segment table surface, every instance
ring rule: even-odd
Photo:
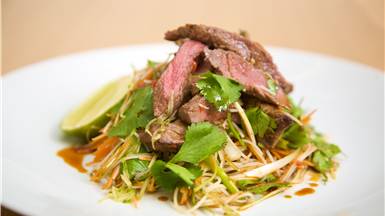
[[[213,0],[207,1],[201,0],[187,1],[173,0],[151,1],[144,0],[138,1],[116,0],[111,1],[103,0],[68,0],[64,1],[56,0],[36,0],[32,1],[16,0],[2,0],[3,30],[3,54],[2,71],[6,73],[14,69],[49,58],[70,53],[99,48],[115,46],[126,46],[132,44],[163,41],[163,35],[166,30],[174,28],[185,23],[200,23],[222,27],[231,31],[246,30],[250,33],[251,38],[265,45],[281,46],[312,51],[345,58],[360,62],[383,70],[384,64],[384,4],[382,0],[298,0],[294,1],[276,0],[243,0],[242,3],[228,0]]]
[[[109,1],[105,0],[36,0],[32,1],[18,0],[2,0],[2,74],[6,73],[23,66],[57,56],[91,49],[162,41],[164,31],[186,23],[199,23],[221,27],[231,31],[247,30],[253,39],[265,45],[281,46],[312,51],[345,58],[363,63],[382,70],[384,69],[384,4],[382,0],[298,0],[294,1],[276,0],[245,0],[241,1],[219,0],[206,1],[202,0],[187,1],[175,0],[149,1],[145,0],[138,1],[118,0]],[[2,207],[1,215],[19,215]]]

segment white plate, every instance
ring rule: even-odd
[[[133,67],[140,68],[145,65],[147,59],[164,60],[170,52],[175,51],[175,46],[168,44],[149,45],[107,49],[62,57],[29,66],[10,73],[4,77],[3,99],[3,175],[4,205],[14,210],[25,214],[66,216],[71,215],[174,215],[178,214],[169,203],[158,201],[156,196],[146,196],[140,203],[138,208],[110,201],[99,202],[105,194],[94,184],[90,182],[88,176],[77,172],[56,156],[56,152],[68,144],[63,141],[58,127],[61,120],[70,110],[101,85],[120,76],[130,73]],[[341,158],[341,164],[336,180],[320,186],[313,195],[286,199],[279,195],[260,204],[243,213],[245,215],[382,215],[384,187],[383,169],[383,118],[383,85],[384,77],[382,72],[359,64],[314,54],[279,48],[270,49],[275,61],[283,73],[295,86],[294,96],[297,100],[303,96],[305,107],[318,109],[313,122],[316,127],[327,134],[333,142],[339,145],[346,156]]]

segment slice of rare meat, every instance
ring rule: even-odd
[[[189,101],[180,107],[179,112],[178,110],[178,115],[180,119],[189,124],[194,123],[208,121],[215,124],[219,124],[223,122],[226,118],[226,112],[220,112],[202,96],[199,94],[197,94]]]
[[[155,116],[159,116],[167,111],[169,104],[172,105],[173,110],[176,110],[181,104],[183,100],[189,91],[189,77],[190,73],[196,69],[196,64],[195,60],[203,51],[206,46],[197,41],[187,40],[180,47],[178,51],[173,59],[168,65],[166,70],[164,71],[154,87],[154,104],[153,108]]]
[[[160,137],[154,144],[154,148],[153,148],[151,139],[151,135],[146,132],[143,130],[138,131],[139,137],[142,143],[144,144],[150,149],[154,151],[165,152],[174,152],[178,151],[178,150],[183,143],[186,130],[186,127],[184,123],[179,120],[177,120],[171,123],[170,123],[166,126],[165,127],[163,131],[160,131]],[[159,126],[157,125],[152,125],[149,130],[152,134],[156,132],[159,128]]]
[[[238,34],[229,32],[216,27],[212,27],[203,25],[187,24],[174,30],[166,32],[165,39],[174,41],[185,38],[191,38],[189,39],[200,41],[208,45],[213,48],[220,48],[236,52],[248,61],[252,62],[257,68],[271,75],[283,89],[285,93],[291,92],[293,88],[292,84],[287,81],[282,75],[274,63],[271,56],[259,43],[253,42],[246,38]]]
[[[226,51],[221,49],[217,49],[211,50],[207,48],[204,51],[207,59],[216,70],[216,71],[224,76],[234,80],[238,82],[244,86],[248,94],[255,96],[264,101],[278,105],[288,106],[289,104],[286,96],[279,86],[276,93],[272,93],[269,89],[267,80],[263,72],[257,68],[237,54],[231,51]]]

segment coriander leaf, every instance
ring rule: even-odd
[[[253,193],[257,194],[261,194],[269,190],[269,189],[276,188],[287,187],[290,185],[287,183],[264,183],[266,184],[262,184],[252,187],[248,188],[247,190]]]
[[[147,171],[149,162],[147,161],[136,159],[131,159],[123,162],[122,163],[122,172],[126,172],[130,178],[131,179],[138,173],[142,173],[146,171]]]
[[[181,161],[190,162],[188,163],[196,164],[203,160],[212,154],[223,148],[226,141],[227,140],[225,132],[221,131],[218,127],[211,124],[207,122],[201,123],[195,123],[188,127],[185,137],[185,141],[178,152],[171,160],[173,163]]]
[[[294,103],[293,99],[289,97],[288,100],[289,98],[290,105],[291,109],[290,107],[289,113],[298,119],[303,115],[304,111],[300,106]]]
[[[119,102],[109,110],[109,114],[110,116],[115,114],[118,113],[118,112],[120,109],[123,103],[124,99],[123,99]]]
[[[120,122],[109,131],[108,134],[110,136],[118,136],[123,138],[128,136],[136,129],[141,127],[145,127],[149,121],[153,118],[153,111],[152,106],[153,108],[152,99],[152,91],[151,87],[147,87],[138,89],[132,93],[131,98],[130,97],[131,102],[128,107],[124,114],[124,118],[120,120]]]
[[[155,161],[155,162],[151,168],[151,172],[152,176],[154,176],[156,182],[159,186],[168,191],[172,190],[176,187],[181,184],[181,180],[179,176],[170,170],[166,170],[166,162],[159,160]]]
[[[187,169],[183,167],[176,164],[171,163],[167,163],[166,166],[166,168],[170,169],[173,172],[186,182],[189,186],[192,186],[193,184],[193,180],[196,178],[194,174],[193,174]]]
[[[154,68],[160,63],[158,62],[156,62],[151,60],[147,60],[147,67]]]
[[[322,135],[323,134],[315,133],[312,141],[313,143],[318,149],[317,151],[313,153],[312,160],[314,164],[316,169],[322,173],[324,173],[328,171],[333,167],[333,163],[332,158],[336,155],[341,152],[340,148],[336,145],[332,144],[329,144]]]
[[[238,100],[241,94],[241,90],[243,90],[243,86],[233,80],[227,78],[223,76],[214,74],[210,72],[201,75],[202,79],[198,81],[196,85],[202,95],[220,111],[226,110],[230,104]]]
[[[151,168],[151,172],[154,177],[157,184],[166,190],[173,190],[175,187],[186,184],[192,187],[193,183],[193,180],[200,176],[203,172],[198,167],[191,165],[187,165],[186,168],[176,164],[169,162],[167,163],[161,160],[157,160]]]
[[[332,157],[336,155],[341,152],[340,148],[337,145],[328,143],[322,135],[323,134],[315,133],[313,140],[313,144],[328,157]]]
[[[288,128],[284,133],[282,138],[287,141],[288,141],[287,147],[294,149],[300,148],[301,147],[305,144],[309,143],[310,139],[309,140],[308,129],[305,127],[301,127],[301,126],[297,124],[294,124]]]
[[[195,177],[196,178],[202,175],[202,171],[199,166],[197,166],[192,164],[188,164],[184,166],[186,167],[185,168],[189,170]]]
[[[318,150],[313,153],[312,160],[313,163],[315,168],[322,173],[323,173],[327,172],[331,167],[332,169],[333,164],[330,158],[322,152]]]
[[[254,134],[258,136],[260,138],[264,137],[265,133],[269,130],[272,130],[276,128],[276,125],[275,120],[268,115],[261,109],[257,107],[255,108],[251,108],[245,111],[248,119],[249,120],[253,130]]]

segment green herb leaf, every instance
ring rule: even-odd
[[[336,155],[341,152],[340,148],[337,145],[328,143],[322,135],[323,134],[317,133],[315,133],[313,140],[313,144],[328,157],[332,157]]]
[[[147,171],[149,162],[147,161],[136,159],[132,159],[122,162],[122,172],[123,172],[127,173],[131,180],[134,176],[135,177],[136,174],[145,172]]]
[[[202,79],[198,81],[196,85],[202,95],[220,111],[226,110],[230,104],[238,100],[240,96],[243,89],[243,86],[233,80],[224,77],[219,75],[214,74],[210,72],[208,72],[200,76]]]
[[[299,105],[295,104],[294,100],[293,99],[289,97],[290,98],[288,98],[291,105],[290,104],[291,108],[289,111],[289,113],[298,119],[303,115],[304,111]]]
[[[123,99],[110,109],[108,115],[111,116],[117,113],[118,113],[118,112],[120,109],[123,103],[124,99]]]
[[[186,132],[185,141],[181,148],[176,155],[172,158],[171,162],[175,163],[176,162],[183,161],[188,162],[194,164],[198,163],[219,150],[224,147],[224,145],[227,139],[225,132],[221,131],[218,127],[211,124],[207,122],[201,123],[196,123],[189,126]]]
[[[249,187],[248,190],[249,191],[256,194],[261,194],[266,192],[270,189],[275,188],[287,187],[290,185],[287,183],[264,183],[266,184],[261,184],[253,187]]]
[[[176,187],[181,184],[181,180],[179,176],[170,170],[166,170],[166,162],[159,160],[155,161],[155,162],[151,168],[151,173],[154,177],[157,184],[164,189],[168,191],[171,191]]]
[[[284,133],[282,138],[287,141],[288,141],[287,146],[288,147],[294,149],[300,148],[301,147],[305,144],[309,143],[310,139],[309,138],[309,132],[306,130],[309,130],[305,127],[301,127],[301,126],[297,124],[294,124],[288,128]]]
[[[253,130],[254,134],[258,136],[260,138],[264,137],[265,133],[269,130],[273,130],[276,128],[276,124],[275,120],[268,115],[261,109],[257,107],[255,108],[251,108],[245,111],[248,119],[249,120]]]
[[[318,149],[317,151],[313,153],[312,160],[314,164],[316,169],[322,173],[324,173],[328,171],[333,167],[333,163],[332,159],[333,157],[341,152],[340,148],[337,145],[328,143],[322,135],[318,133],[314,133],[313,143]]]
[[[154,68],[152,69],[156,68],[157,65],[161,63],[150,60],[147,60],[147,67]]]
[[[185,183],[186,183],[190,186],[194,185],[193,184],[193,180],[197,177],[193,174],[187,169],[183,167],[176,164],[171,163],[167,163],[166,166],[169,169],[177,175],[182,179],[183,179]]]
[[[145,127],[149,121],[153,118],[152,91],[151,87],[145,87],[134,91],[130,98],[131,102],[124,114],[124,118],[114,127],[108,132],[108,136],[118,136],[123,138],[129,136],[134,130],[138,128]]]
[[[191,164],[187,163],[189,164],[184,165],[184,167],[190,171],[195,177],[196,178],[197,178],[202,175],[202,171],[199,166],[198,166]]]
[[[167,163],[161,160],[157,160],[151,168],[151,172],[155,179],[156,183],[164,189],[170,191],[174,189],[175,187],[186,184],[192,187],[193,183],[193,180],[200,176],[203,172],[197,166],[187,165],[186,168],[176,164],[169,162]]]
[[[315,167],[319,172],[324,173],[331,169],[333,165],[331,158],[330,158],[322,152],[318,150],[314,152],[312,157],[312,161]]]

